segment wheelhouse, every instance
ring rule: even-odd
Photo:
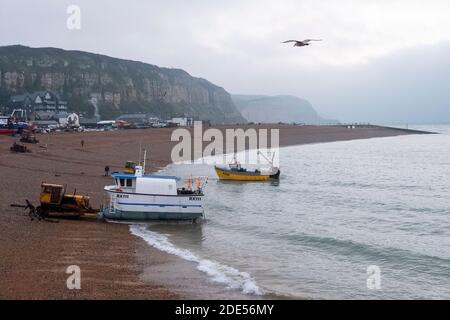
[[[115,186],[118,188],[136,189],[136,187],[137,181],[136,176],[124,174],[113,174],[112,176],[115,182]]]

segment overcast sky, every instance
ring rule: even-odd
[[[81,0],[0,0],[0,45],[21,44],[36,47],[48,46],[88,51],[128,59],[138,60],[162,66],[181,68],[193,75],[205,78],[233,93],[246,94],[289,94],[308,99],[322,115],[344,121],[405,122],[419,122],[450,121],[450,59],[450,0],[256,0],[249,1],[177,0],[129,0],[125,1]],[[81,30],[70,30],[66,27],[67,7],[73,3],[81,8]],[[290,44],[280,44],[284,39],[320,38],[324,40],[307,47],[295,48]]]

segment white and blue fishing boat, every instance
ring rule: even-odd
[[[124,220],[128,221],[139,220],[196,220],[203,217],[203,200],[204,194],[202,190],[202,184],[201,180],[197,180],[197,186],[195,190],[191,188],[192,180],[188,181],[187,189],[180,185],[181,179],[175,176],[151,175],[145,175],[142,166],[136,166],[134,174],[124,174],[118,173],[112,174],[115,184],[104,187],[108,201],[102,213],[104,218],[114,220]]]
[[[13,135],[19,133],[20,133],[24,130],[28,129],[29,127],[27,123],[22,121],[18,121],[14,120],[14,118],[10,116],[0,116],[0,135]]]

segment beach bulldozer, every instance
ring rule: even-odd
[[[29,215],[32,220],[35,219],[56,222],[58,221],[49,219],[49,217],[70,218],[77,218],[83,216],[96,216],[96,214],[99,210],[94,209],[90,206],[89,201],[90,200],[88,196],[76,194],[76,191],[72,194],[66,194],[66,187],[58,184],[42,183],[41,186],[40,201],[40,205],[36,207],[29,201],[25,199],[26,205],[11,204],[12,207],[19,207],[29,211]]]
[[[48,215],[55,216],[78,217],[87,214],[94,214],[98,211],[92,208],[89,203],[90,198],[84,195],[76,194],[76,190],[73,194],[66,194],[66,187],[58,184],[42,183],[40,197],[40,209]]]
[[[14,144],[10,147],[10,151],[12,152],[19,153],[30,153],[31,151],[25,145],[14,142]]]
[[[39,142],[35,135],[33,135],[31,131],[25,130],[22,134],[20,140],[20,142],[35,144]]]

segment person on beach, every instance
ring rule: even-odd
[[[105,170],[105,176],[108,176],[109,174],[109,170],[110,170],[109,166],[105,166],[104,172]]]
[[[81,147],[84,148],[84,140],[81,140]]]

